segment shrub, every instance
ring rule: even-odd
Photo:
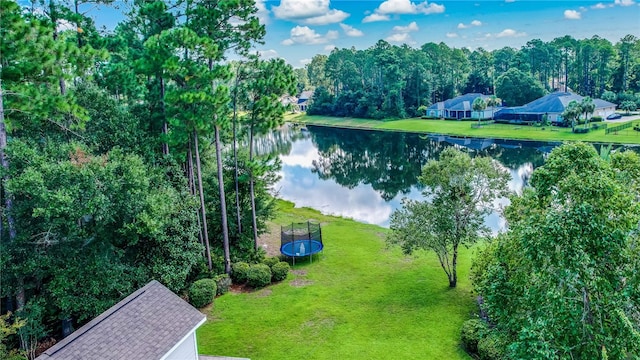
[[[465,348],[471,353],[477,353],[478,349],[478,343],[480,339],[481,339],[487,328],[486,324],[482,320],[476,319],[472,319],[464,322],[461,331],[461,340]]]
[[[252,287],[257,288],[263,287],[271,283],[271,270],[267,265],[263,264],[255,264],[250,266],[247,275],[247,281],[248,285]]]
[[[582,134],[587,133],[591,130],[588,128],[579,128],[577,127],[573,129],[573,132],[575,133]]]
[[[233,263],[231,277],[234,283],[239,284],[243,284],[248,281],[247,280],[247,274],[250,267],[248,263],[242,262]]]
[[[202,279],[197,281],[192,284],[189,290],[189,301],[193,306],[197,308],[201,308],[211,303],[216,295],[217,289],[215,280],[211,279]]]
[[[478,341],[477,345],[477,349],[480,360],[500,360],[506,358],[507,343],[506,339],[497,332],[494,331],[490,332],[486,332],[484,336]]]
[[[593,116],[590,118],[590,122],[601,122],[603,121],[603,117],[599,116]]]
[[[225,274],[220,274],[222,275],[218,275],[213,279],[216,281],[217,289],[217,295],[222,295],[228,292],[231,282],[229,275]]]
[[[262,263],[267,265],[268,267],[272,269],[274,265],[280,262],[280,259],[277,257],[269,257],[263,259]]]
[[[272,273],[272,277],[273,281],[280,281],[285,280],[287,276],[290,269],[289,263],[285,262],[279,262],[274,265],[273,265],[271,269]]]

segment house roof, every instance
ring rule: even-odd
[[[130,295],[40,355],[36,360],[61,359],[69,360],[82,359],[159,359],[166,355],[170,350],[204,322],[206,318],[203,314],[158,282],[154,280]]]
[[[519,107],[511,107],[500,110],[510,113],[562,113],[568,104],[572,101],[580,102],[583,98],[583,97],[574,93],[566,92],[554,92]],[[612,107],[616,106],[615,104],[599,99],[592,99],[597,109]]]
[[[466,93],[468,94],[461,95],[457,97],[433,104],[427,109],[432,110],[444,110],[442,109],[463,111],[472,110],[472,105],[474,100],[479,97],[486,99],[490,98],[490,96],[477,93]]]
[[[311,98],[313,96],[314,92],[315,91],[304,91],[299,95],[298,99],[301,100],[307,100]]]

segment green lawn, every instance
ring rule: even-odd
[[[347,219],[321,215],[317,210],[294,208],[292,203],[280,202],[277,223],[284,224],[312,219],[321,221],[325,251],[315,262],[299,264],[284,282],[250,293],[228,293],[216,299],[207,321],[197,332],[200,354],[246,357],[254,360],[269,359],[470,359],[459,345],[459,333],[461,325],[470,315],[474,308],[468,275],[472,250],[462,250],[459,263],[459,284],[457,289],[449,289],[446,276],[440,267],[435,254],[427,253],[411,258],[404,257],[398,249],[385,249],[384,237],[387,230],[377,226],[363,224]]]
[[[472,128],[471,125],[475,122],[464,121],[427,120],[418,118],[397,120],[387,120],[383,121],[367,119],[345,118],[321,116],[310,116],[302,114],[296,114],[285,117],[287,121],[327,126],[353,128],[367,128],[379,130],[386,130],[453,135],[470,137],[494,138],[551,141],[575,141],[598,142],[629,144],[640,144],[640,133],[630,128],[623,130],[616,134],[606,134],[604,129],[592,131],[586,134],[573,134],[570,128],[546,127],[543,131],[540,127],[497,124],[486,125],[481,128]],[[620,125],[623,123],[610,123],[609,127]],[[639,120],[632,120],[633,125],[640,124]]]

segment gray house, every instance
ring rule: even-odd
[[[473,111],[473,103],[476,98],[481,98],[486,101],[492,96],[485,95],[478,93],[468,93],[457,97],[433,104],[426,111],[426,116],[434,118],[459,119],[468,118],[479,119],[477,118],[486,119],[490,118],[496,109],[488,107],[483,111]]]
[[[51,359],[62,360],[99,359],[103,360],[138,359],[198,360],[197,344],[195,330],[206,321],[206,316],[155,280],[130,295],[40,355],[36,360],[46,360]]]
[[[503,108],[495,114],[495,119],[513,123],[541,121],[545,115],[551,123],[562,123],[562,114],[571,101],[581,102],[583,97],[574,93],[557,91],[544,96],[522,106]],[[615,113],[616,104],[611,103],[601,99],[593,99],[595,109],[592,116],[599,116],[605,119],[609,115]]]

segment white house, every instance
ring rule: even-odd
[[[160,283],[154,280],[124,299],[41,354],[36,360],[79,360],[84,359],[119,360],[124,359],[199,360],[195,330],[205,322],[206,316],[176,295]]]

